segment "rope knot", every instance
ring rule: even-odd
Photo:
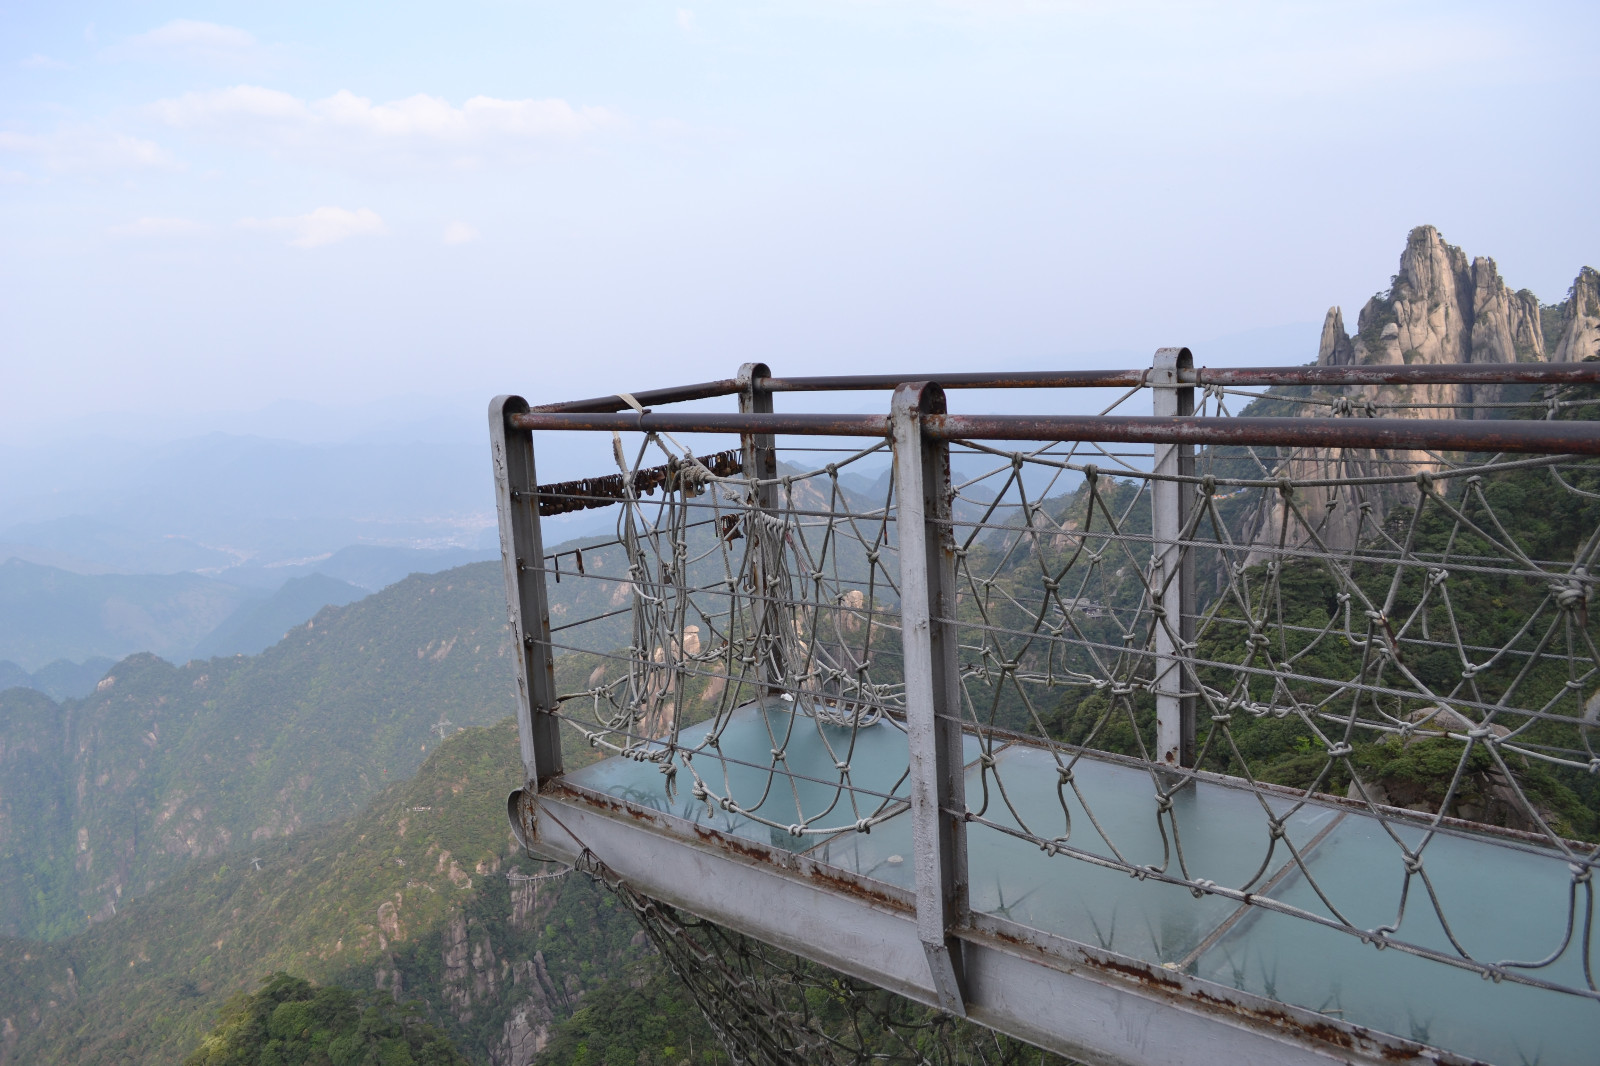
[[[1407,873],[1413,875],[1421,873],[1423,868],[1423,861],[1421,855],[1413,853],[1405,855],[1404,864]]]
[[[1340,758],[1345,757],[1351,754],[1354,748],[1349,744],[1344,742],[1340,742],[1328,746],[1327,751],[1329,758]]]
[[[869,834],[872,826],[872,819],[864,817],[857,821],[855,825],[855,830],[860,833],[865,835]]]
[[[1282,476],[1277,479],[1277,487],[1280,495],[1286,499],[1290,498],[1294,495],[1295,489],[1293,481],[1287,476]]]
[[[1283,822],[1277,818],[1269,818],[1268,822],[1270,839],[1275,840],[1284,839],[1286,832]]]
[[[1216,484],[1216,480],[1214,476],[1209,474],[1202,477],[1199,486],[1199,490],[1202,495],[1211,496],[1215,494]]]
[[[1170,795],[1159,793],[1156,796],[1156,810],[1158,815],[1170,813],[1174,809]]]
[[[1420,491],[1425,494],[1431,494],[1433,491],[1433,475],[1427,471],[1419,471],[1416,476],[1416,481]]]

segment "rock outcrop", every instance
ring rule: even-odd
[[[1356,336],[1345,335],[1341,308],[1330,308],[1319,347],[1319,365],[1443,364],[1577,361],[1600,354],[1600,273],[1584,266],[1563,303],[1554,308],[1563,327],[1552,352],[1543,327],[1545,309],[1528,289],[1512,291],[1500,276],[1494,259],[1481,256],[1470,261],[1461,249],[1446,242],[1434,226],[1420,226],[1410,233],[1389,291],[1373,296],[1359,312]]]
[[[1600,272],[1586,266],[1575,280],[1562,309],[1564,330],[1553,357],[1555,361],[1579,361],[1600,357]]]
[[[1452,364],[1504,364],[1600,358],[1600,273],[1584,266],[1562,304],[1544,307],[1528,289],[1513,291],[1500,276],[1494,260],[1483,256],[1470,260],[1460,248],[1447,243],[1432,225],[1411,230],[1389,291],[1374,295],[1360,311],[1354,336],[1346,333],[1341,307],[1329,308],[1318,347],[1318,366]],[[1274,497],[1259,516],[1254,541],[1263,546],[1283,540],[1286,547],[1300,547],[1314,540],[1340,551],[1373,534],[1389,509],[1408,494],[1403,486],[1370,486],[1362,490],[1321,489],[1300,503],[1301,518],[1285,522],[1286,501]],[[1493,405],[1519,397],[1515,389],[1494,384],[1348,386],[1323,395],[1335,415],[1440,419],[1496,417],[1501,411]],[[1280,472],[1295,480],[1415,473],[1432,459],[1416,451],[1388,451],[1292,460]],[[1306,416],[1326,416],[1330,407],[1306,405],[1299,412]],[[1262,551],[1253,555],[1251,562],[1267,557]]]

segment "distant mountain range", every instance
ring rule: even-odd
[[[499,565],[484,562],[434,575],[416,575],[349,606],[329,607],[260,655],[195,660],[180,668],[146,653],[118,662],[87,698],[57,703],[24,688],[0,692],[0,934],[40,937],[70,931],[149,890],[192,860],[258,844],[354,811],[381,788],[409,776],[439,740],[434,728],[489,724],[511,713],[514,685],[505,651],[505,606]]]
[[[271,569],[274,582],[226,581],[198,574],[82,574],[12,558],[0,563],[0,688],[24,684],[58,696],[85,696],[115,659],[143,650],[172,661],[261,652],[328,605],[344,605],[414,573],[427,573],[493,557],[493,552],[471,549],[414,549],[355,545],[319,559]],[[34,683],[33,674],[51,671],[44,682]],[[90,676],[88,662],[98,663],[98,672]]]
[[[512,675],[499,564],[479,563],[432,575],[414,575],[348,606],[326,608],[263,653],[172,665],[145,653],[117,662],[89,698],[56,702],[28,689],[0,690],[0,971],[0,1066],[90,1062],[172,1063],[194,1048],[231,992],[250,989],[274,970],[418,1000],[476,1062],[529,1066],[591,993],[625,1001],[608,1019],[636,1018],[635,1028],[606,1035],[615,1043],[713,1041],[685,991],[665,974],[630,917],[579,874],[542,883],[507,879],[547,870],[516,855],[505,821],[504,796],[518,779]],[[576,684],[594,668],[586,656],[564,658],[562,684]],[[568,756],[577,765],[596,754],[576,744]]]

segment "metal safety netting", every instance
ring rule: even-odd
[[[942,632],[955,684],[935,712],[956,738],[958,788],[939,807],[963,835],[954,891],[957,907],[1429,1044],[1454,1041],[1465,993],[1436,973],[1454,972],[1539,992],[1541,1026],[1600,1033],[1592,873],[1600,858],[1600,619],[1589,617],[1600,545],[1600,461],[1584,456],[1432,447],[1241,443],[963,437],[954,418],[913,466],[894,436],[833,448],[747,433],[742,450],[703,458],[666,429],[615,440],[612,480],[551,487],[552,511],[617,504],[616,535],[543,560],[542,573],[610,589],[603,597],[557,594],[549,646],[584,665],[566,670],[554,715],[572,738],[612,758],[568,777],[580,785],[883,884],[919,890],[910,817],[919,771],[909,709],[926,664],[907,659],[906,624]],[[626,898],[740,1061],[1017,1062],[1027,1045],[1003,1041],[639,895],[592,855],[593,871]],[[1481,417],[1557,422],[1594,417],[1586,392],[1479,387],[1479,394],[1309,388],[1262,393],[1210,386],[1184,415],[1228,419],[1237,400],[1326,423],[1471,409]],[[1427,968],[1369,969],[1374,950],[1392,949]],[[924,581],[937,589],[931,612],[907,623],[906,596],[928,602]]]

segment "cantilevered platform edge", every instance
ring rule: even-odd
[[[1441,1066],[1469,1066],[1473,1060],[989,916],[975,914],[957,934],[964,944],[967,1015],[986,1026],[1095,1066],[1171,1066],[1212,1061],[1252,1066],[1325,1066],[1330,1063],[1435,1063]],[[933,1007],[939,1003],[916,924],[914,896],[904,889],[556,779],[535,796],[518,789],[507,802],[514,833],[530,854],[572,864],[590,855],[635,890],[704,919]]]

